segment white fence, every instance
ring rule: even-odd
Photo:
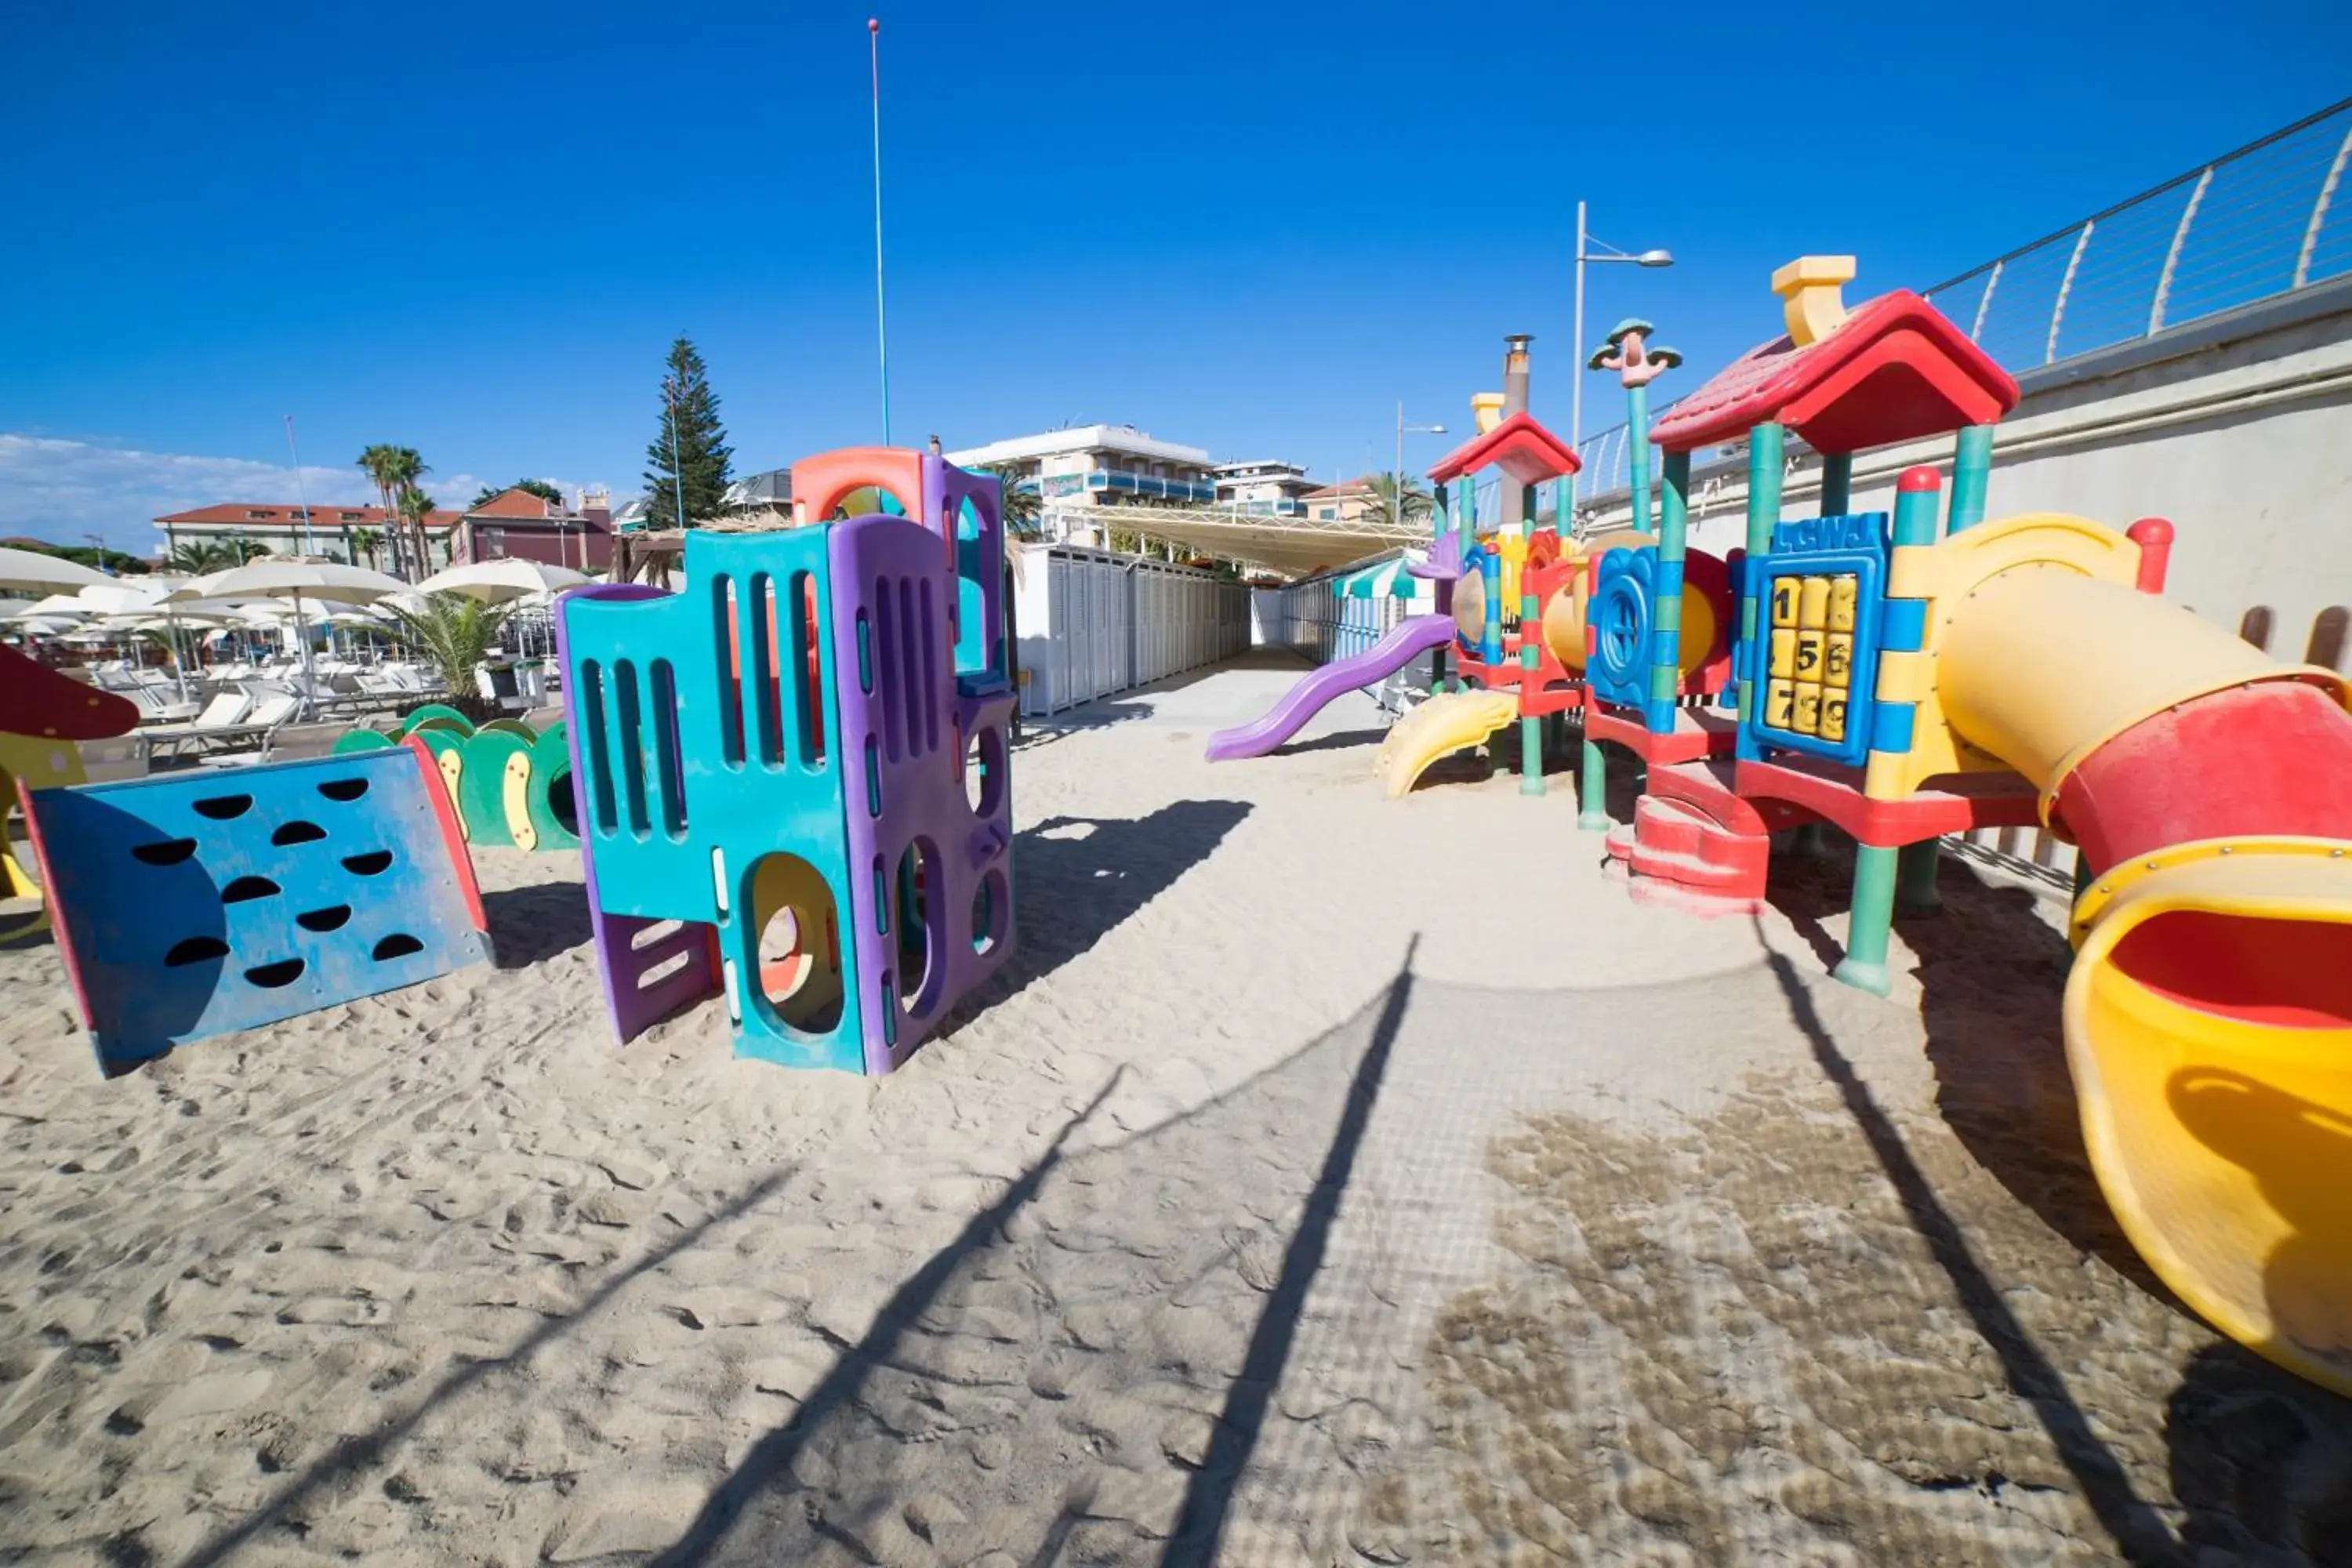
[[[1055,545],[1023,550],[1016,608],[1024,715],[1047,714],[1242,653],[1250,644],[1249,590],[1203,571],[1079,547]]]

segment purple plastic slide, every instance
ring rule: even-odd
[[[1264,717],[1250,724],[1217,731],[1211,738],[1206,755],[1213,762],[1264,755],[1287,742],[1308,719],[1340,694],[1378,683],[1420,655],[1445,645],[1456,635],[1455,624],[1449,616],[1424,615],[1406,618],[1367,652],[1316,668],[1300,680]]]

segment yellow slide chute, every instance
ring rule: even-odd
[[[2047,557],[2017,561],[1979,580],[1939,584],[1931,687],[1919,694],[1978,759],[1999,758],[2041,789],[2043,817],[2083,846],[2097,873],[2073,911],[2076,956],[2063,1005],[2066,1049],[2092,1167],[2129,1238],[2163,1281],[2217,1327],[2304,1377],[2352,1395],[2352,720],[2334,672],[2281,665],[2194,614]]]
[[[1375,773],[1387,798],[1394,799],[1408,794],[1423,773],[1438,759],[1481,742],[1517,716],[1516,695],[1504,691],[1469,691],[1431,695],[1390,730],[1375,759]]]

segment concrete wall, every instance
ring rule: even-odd
[[[2179,530],[2167,595],[2237,631],[2257,607],[2270,611],[2269,652],[2288,659],[2305,658],[2315,620],[2330,607],[2352,606],[2352,279],[2204,321],[2020,377],[2025,397],[1998,433],[1987,516],[1996,519],[2029,511],[2067,511],[2121,528],[2144,516],[2166,516]],[[1745,542],[1745,455],[1701,464],[1694,477],[1692,543],[1718,554]],[[1924,461],[1949,468],[1948,441],[1867,454],[1856,460],[1853,510],[1892,510],[1894,479],[1904,468]],[[1784,517],[1807,516],[1818,493],[1819,458],[1801,452],[1784,480]],[[1630,515],[1622,494],[1598,498],[1598,526],[1622,526]]]

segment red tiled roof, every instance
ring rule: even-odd
[[[1652,427],[1652,441],[1666,451],[1684,451],[1737,437],[1763,422],[1783,423],[1820,453],[1849,453],[1994,422],[2014,406],[2020,395],[2015,381],[1924,298],[1908,290],[1895,290],[1859,306],[1832,332],[1801,350],[1785,334],[1751,350],[1678,404]]]
[[[559,514],[562,510],[552,506],[542,498],[518,486],[508,489],[481,505],[467,510],[467,517],[538,520]]]
[[[304,509],[300,506],[250,503],[221,503],[156,518],[156,523],[172,526],[236,526],[275,527],[299,526]],[[313,528],[342,526],[347,514],[354,527],[383,528],[391,514],[380,506],[330,505],[321,503],[308,508]],[[450,509],[434,509],[425,519],[429,529],[445,529],[454,525],[462,514]]]
[[[1321,499],[1342,499],[1372,494],[1376,488],[1370,479],[1360,478],[1333,484],[1307,491],[1297,499],[1301,500]]]
[[[1526,412],[1511,415],[1489,432],[1475,436],[1439,460],[1428,473],[1433,482],[1444,484],[1461,475],[1492,466],[1498,467],[1519,485],[1530,485],[1577,472],[1581,465],[1573,451]]]

